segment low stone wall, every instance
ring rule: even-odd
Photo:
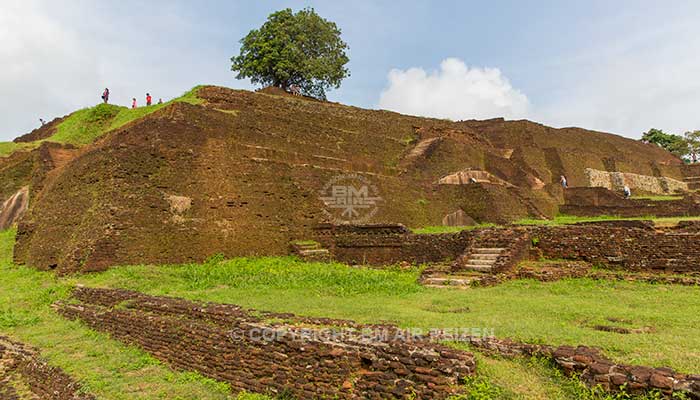
[[[179,369],[195,371],[211,378],[229,383],[235,391],[245,390],[260,393],[286,393],[298,398],[376,399],[385,398],[445,398],[458,392],[460,380],[475,371],[475,363],[472,354],[428,341],[422,336],[400,341],[397,327],[357,325],[353,321],[296,317],[291,314],[280,314],[248,310],[232,305],[210,303],[202,304],[174,298],[150,296],[131,291],[77,287],[72,295],[79,303],[65,302],[54,305],[58,312],[68,318],[81,320],[93,329],[109,333],[115,339],[138,346],[162,361]],[[388,333],[381,341],[362,332],[367,328]]]
[[[442,234],[418,235],[413,233],[402,225],[367,225],[363,226],[341,225],[323,225],[316,228],[314,239],[328,249],[336,260],[350,264],[388,265],[400,262],[409,262],[417,264],[436,262],[443,262],[456,259],[469,244],[470,235],[466,232]]]
[[[657,390],[669,397],[676,392],[684,393],[694,399],[700,399],[700,375],[695,375],[679,373],[670,368],[656,368],[623,364],[619,364],[603,356],[598,349],[584,346],[573,347],[569,346],[561,346],[557,347],[537,344],[526,344],[507,340],[501,340],[493,338],[476,338],[471,341],[472,345],[489,354],[495,354],[507,357],[522,356],[542,356],[550,358],[567,374],[579,376],[589,387],[600,386],[605,390],[614,392],[623,390],[627,393],[638,395],[648,391]]]
[[[587,181],[587,186],[594,187],[602,187],[611,190],[621,192],[626,184],[634,193],[635,191],[654,194],[666,194],[680,191],[683,192],[687,191],[688,187],[686,183],[672,178],[642,175],[630,173],[601,171],[596,169],[586,168],[585,173]]]
[[[449,234],[414,234],[402,227],[384,228],[351,227],[347,226],[339,228],[323,227],[317,238],[337,261],[353,264],[388,265],[403,262],[418,263],[440,263],[450,260],[458,260],[468,254],[471,247],[502,247],[507,249],[496,265],[495,272],[505,272],[522,259],[535,258],[578,260],[635,272],[691,273],[700,271],[700,221],[683,221],[677,227],[658,228],[649,221],[607,221],[601,222],[559,226],[544,226],[493,228],[479,229]]]
[[[28,346],[10,339],[4,336],[0,336],[0,400],[19,400],[26,397],[19,395],[28,389],[36,398],[44,400],[95,400],[92,395],[81,393],[81,386],[59,368],[49,366],[40,358],[36,350]],[[22,389],[18,389],[13,385],[17,382],[22,383]]]
[[[562,214],[581,216],[595,216],[606,215],[626,217],[653,216],[661,217],[684,216],[695,216],[700,215],[700,199],[695,195],[686,195],[682,199],[657,201],[640,199],[626,199],[620,195],[602,187],[577,187],[564,190],[565,204],[559,208]]]
[[[651,222],[637,221],[618,221],[599,223],[587,223],[563,226],[531,227],[530,234],[536,244],[535,248],[538,258],[580,260],[631,271],[647,271],[671,273],[700,272],[700,237],[699,224],[695,221],[664,229],[655,228]]]

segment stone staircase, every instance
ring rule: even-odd
[[[464,254],[458,261],[460,270],[462,270],[489,273],[494,272],[494,266],[499,257],[503,254],[506,248],[500,247],[479,247],[475,248],[472,248],[468,254]]]
[[[446,288],[466,288],[491,284],[500,280],[499,276],[511,270],[516,264],[527,256],[528,252],[530,239],[526,230],[515,228],[510,230],[499,229],[494,230],[486,229],[480,232],[460,256],[450,265],[433,266],[425,270],[419,280],[425,287]]]
[[[296,242],[291,242],[292,252],[304,261],[315,262],[329,262],[332,258],[328,249],[323,248],[320,243],[313,241],[298,241]]]

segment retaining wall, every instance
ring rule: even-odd
[[[561,214],[581,216],[595,216],[606,215],[626,217],[653,216],[661,217],[684,216],[695,216],[700,215],[700,199],[695,195],[689,194],[678,200],[662,200],[658,201],[639,199],[626,199],[621,195],[601,187],[577,187],[564,190],[565,204],[560,207]]]
[[[388,265],[401,262],[422,263],[456,260],[473,246],[481,246],[485,240],[506,248],[515,256],[511,260],[537,258],[579,260],[623,270],[674,273],[700,272],[700,221],[683,221],[677,227],[658,228],[649,221],[610,221],[559,226],[534,226],[516,229],[519,235],[513,236],[514,228],[488,228],[449,234],[413,234],[404,228],[367,229],[360,227],[344,227],[336,231],[331,228],[324,228],[319,240],[330,250],[333,258],[341,262],[353,264]],[[497,272],[507,271],[509,265],[503,265]],[[526,243],[522,243],[522,237],[531,239]],[[521,243],[525,249],[519,248]]]
[[[323,225],[315,229],[315,239],[331,252],[335,259],[350,264],[388,265],[404,261],[410,262],[415,264],[441,262],[456,259],[470,243],[470,236],[464,232],[456,233],[421,235],[414,234],[402,225],[367,225],[363,226],[343,225]]]
[[[621,192],[626,184],[633,192],[637,191],[646,193],[661,194],[666,194],[681,191],[687,191],[688,187],[686,183],[672,178],[657,176],[642,175],[630,173],[602,171],[590,168],[586,168],[585,173],[587,181],[587,186],[596,187],[601,187]]]
[[[651,222],[637,221],[616,221],[618,222],[590,223],[552,227],[531,227],[531,236],[537,244],[536,249],[543,258],[557,259],[581,260],[631,271],[646,271],[676,273],[700,272],[700,225],[696,221],[683,223],[676,227],[660,229],[655,227]]]

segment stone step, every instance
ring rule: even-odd
[[[471,254],[470,256],[469,254],[469,259],[488,260],[497,260],[500,255],[501,254]]]
[[[454,276],[452,277],[428,277],[423,279],[423,284],[426,285],[454,286],[465,285],[470,285],[474,278],[468,277]]]
[[[313,256],[329,254],[329,251],[326,249],[309,249],[307,250],[301,250],[300,249],[299,254],[303,256]]]
[[[475,265],[482,265],[491,266],[496,263],[496,259],[475,259],[471,257],[466,261],[465,265],[466,264]]]
[[[307,250],[320,249],[321,247],[319,243],[297,243],[293,246],[300,250]]]
[[[448,288],[453,289],[460,289],[465,290],[470,288],[472,286],[468,285],[450,285],[430,284],[423,284],[424,287],[440,289],[444,289]]]
[[[460,269],[481,272],[491,272],[493,271],[493,267],[489,265],[463,264],[465,265],[460,266]]]
[[[473,248],[475,249],[471,249],[472,254],[498,254],[502,253],[505,249],[506,248]]]

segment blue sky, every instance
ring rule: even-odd
[[[339,89],[329,93],[330,100],[368,108],[388,108],[408,113],[457,119],[499,117],[525,118],[555,126],[578,126],[637,137],[647,128],[656,127],[677,133],[700,128],[700,43],[700,2],[602,1],[489,1],[406,1],[305,2],[297,1],[121,1],[106,2],[80,1],[0,0],[0,108],[0,140],[8,140],[37,126],[39,118],[49,119],[98,102],[102,88],[110,87],[115,103],[127,105],[133,96],[141,101],[146,92],[164,100],[179,95],[198,83],[250,89],[251,84],[235,79],[228,59],[239,51],[238,39],[262,24],[271,12],[288,7],[297,10],[310,5],[324,17],[337,23],[350,47],[350,76]]]

